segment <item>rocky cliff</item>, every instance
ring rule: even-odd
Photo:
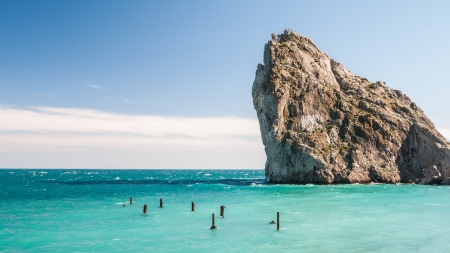
[[[342,65],[323,52],[309,39],[291,31],[286,31],[280,35],[273,34],[271,40],[265,45],[264,56],[264,63],[257,66],[256,75],[252,90],[253,102],[259,121],[262,138],[267,158],[265,169],[266,177],[275,183],[317,183],[321,184],[378,182],[383,183],[418,182],[427,177],[441,178],[450,176],[450,144],[437,130],[421,109],[408,97],[400,91],[389,88],[383,81],[373,82],[353,74]]]

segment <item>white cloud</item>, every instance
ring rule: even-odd
[[[184,138],[205,138],[217,136],[221,137],[228,136],[239,135],[253,137],[259,136],[259,128],[257,120],[253,119],[232,117],[210,117],[200,118],[178,117],[171,117],[148,115],[135,115],[115,114],[93,110],[64,108],[34,107],[29,110],[6,108],[8,109],[0,109],[0,131],[18,131],[54,133],[64,132],[77,133],[90,133],[115,135],[120,134],[140,135],[150,137],[184,136]]]
[[[43,98],[47,100],[51,99],[52,96],[48,93],[34,93],[34,97],[39,98]]]
[[[109,113],[100,111],[72,108],[33,107],[29,109],[0,108],[0,167],[61,167],[160,168],[262,168],[265,160],[257,119],[230,117],[172,117],[149,115],[130,115]]]
[[[91,88],[97,89],[108,90],[106,88],[101,86],[89,84],[87,84],[85,85]]]
[[[121,100],[126,104],[128,104],[130,100],[128,98],[122,97],[121,96]]]

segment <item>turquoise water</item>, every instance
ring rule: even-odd
[[[260,170],[0,170],[0,252],[164,252],[448,252],[450,248],[450,186],[394,185],[373,184],[369,185],[282,185],[264,184],[264,172]],[[281,230],[276,232],[276,225],[269,225],[270,220],[276,220],[276,211],[281,213]],[[210,230],[212,213],[216,214],[217,230]],[[218,218],[221,204],[226,206],[224,218]],[[143,204],[148,204],[148,215],[142,215]],[[191,213],[191,201],[195,201],[196,211]],[[164,198],[164,208],[159,207],[159,198]],[[128,203],[130,195],[134,201],[132,205]]]

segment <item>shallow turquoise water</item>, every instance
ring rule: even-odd
[[[394,185],[373,184],[369,185],[282,185],[264,184],[264,172],[259,170],[0,170],[0,252],[118,252],[130,251],[175,252],[448,252],[450,248],[450,186]],[[277,210],[281,217],[281,230],[276,232],[276,225],[269,225],[270,220],[275,220]],[[216,214],[217,230],[210,230],[212,213]],[[218,218],[221,204],[226,206],[225,218]],[[148,204],[148,215],[142,215],[143,204]],[[164,199],[165,207],[159,209],[159,197]],[[191,200],[195,202],[197,211],[191,212]],[[133,205],[128,204],[129,196],[133,196]]]

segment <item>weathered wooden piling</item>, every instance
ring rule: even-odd
[[[280,230],[280,214],[281,213],[277,212],[277,230]]]
[[[193,201],[191,204],[191,211],[195,211],[195,204]]]
[[[147,204],[144,204],[143,210],[143,214],[147,214]]]
[[[163,202],[163,198],[160,198],[160,207],[161,209],[164,205]]]
[[[215,224],[215,215],[213,212],[212,217],[212,225],[210,229],[217,229],[217,226]]]
[[[221,206],[220,209],[220,215],[223,219],[224,218],[224,214],[225,206]]]
[[[133,204],[133,200],[131,196],[130,199],[130,204]]]

